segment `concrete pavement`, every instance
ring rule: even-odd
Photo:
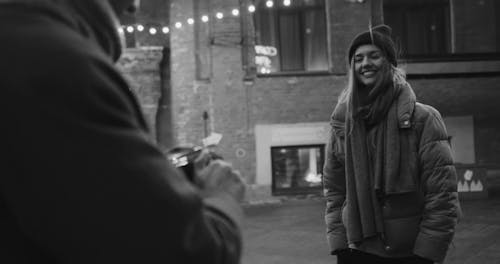
[[[286,200],[280,203],[275,203],[257,206],[247,206],[245,210],[247,217],[243,228],[244,244],[244,251],[242,264],[331,264],[336,263],[336,258],[329,255],[324,233],[325,229],[323,219],[324,201],[320,198],[301,200]],[[487,264],[500,264],[500,197],[490,198],[491,199],[462,201],[462,208],[464,212],[464,216],[458,226],[454,241],[444,264],[470,264],[474,263]]]

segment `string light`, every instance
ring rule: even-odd
[[[133,24],[131,25],[124,25],[120,26],[117,30],[121,33],[127,32],[132,34],[134,31],[141,32],[145,30],[144,26],[140,24]],[[153,26],[154,27],[149,27],[148,32],[152,35],[157,35],[159,28],[164,34],[168,34],[170,32],[170,28],[168,26],[164,26],[158,25],[157,29]],[[201,16],[201,22],[207,23],[210,19],[209,14],[205,14]],[[256,12],[256,6],[251,3],[248,7],[248,12],[252,13]],[[234,16],[239,16],[240,12],[238,8],[233,8],[230,13]],[[218,19],[224,19],[224,12],[216,12],[214,16]],[[274,6],[274,0],[266,0],[266,5],[269,9]],[[291,6],[291,0],[283,0],[283,6]],[[188,18],[187,23],[192,26],[195,22],[195,18]],[[182,28],[182,22],[177,22],[173,25],[178,29]],[[351,1],[364,1],[362,0],[348,0]]]
[[[283,3],[284,6],[290,6],[291,4],[291,0],[284,0]]]

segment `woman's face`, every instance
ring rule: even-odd
[[[353,57],[354,63],[354,69],[356,78],[362,83],[369,88],[372,88],[379,78],[382,78],[382,67],[385,62],[385,58],[381,50],[377,46],[370,44],[366,44],[358,47],[355,52]]]

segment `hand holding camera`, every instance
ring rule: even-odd
[[[217,159],[209,162],[207,166],[198,171],[195,179],[195,183],[201,190],[203,194],[208,196],[214,193],[224,193],[231,196],[238,201],[242,201],[245,194],[245,184],[239,172],[233,169],[231,165],[223,160]]]
[[[215,193],[225,193],[231,196],[238,201],[242,201],[244,197],[246,186],[239,172],[235,170],[228,162],[223,161],[221,156],[214,151],[214,147],[219,143],[220,136],[214,142],[204,139],[205,147],[177,147],[170,150],[167,154],[173,165],[181,169],[189,180],[200,189],[203,195],[209,195]]]

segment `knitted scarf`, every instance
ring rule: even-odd
[[[380,201],[386,193],[406,192],[415,190],[415,184],[412,179],[403,179],[400,175],[400,147],[399,128],[397,108],[398,96],[410,96],[413,92],[408,84],[391,85],[371,91],[367,99],[367,105],[359,106],[359,100],[353,100],[353,108],[355,112],[353,119],[346,118],[346,127],[352,131],[346,133],[346,178],[347,220],[346,227],[349,243],[357,243],[366,238],[375,236],[384,232]],[[369,152],[367,141],[367,127],[374,129],[375,145],[375,152]],[[357,98],[357,94],[353,93],[353,98]]]

